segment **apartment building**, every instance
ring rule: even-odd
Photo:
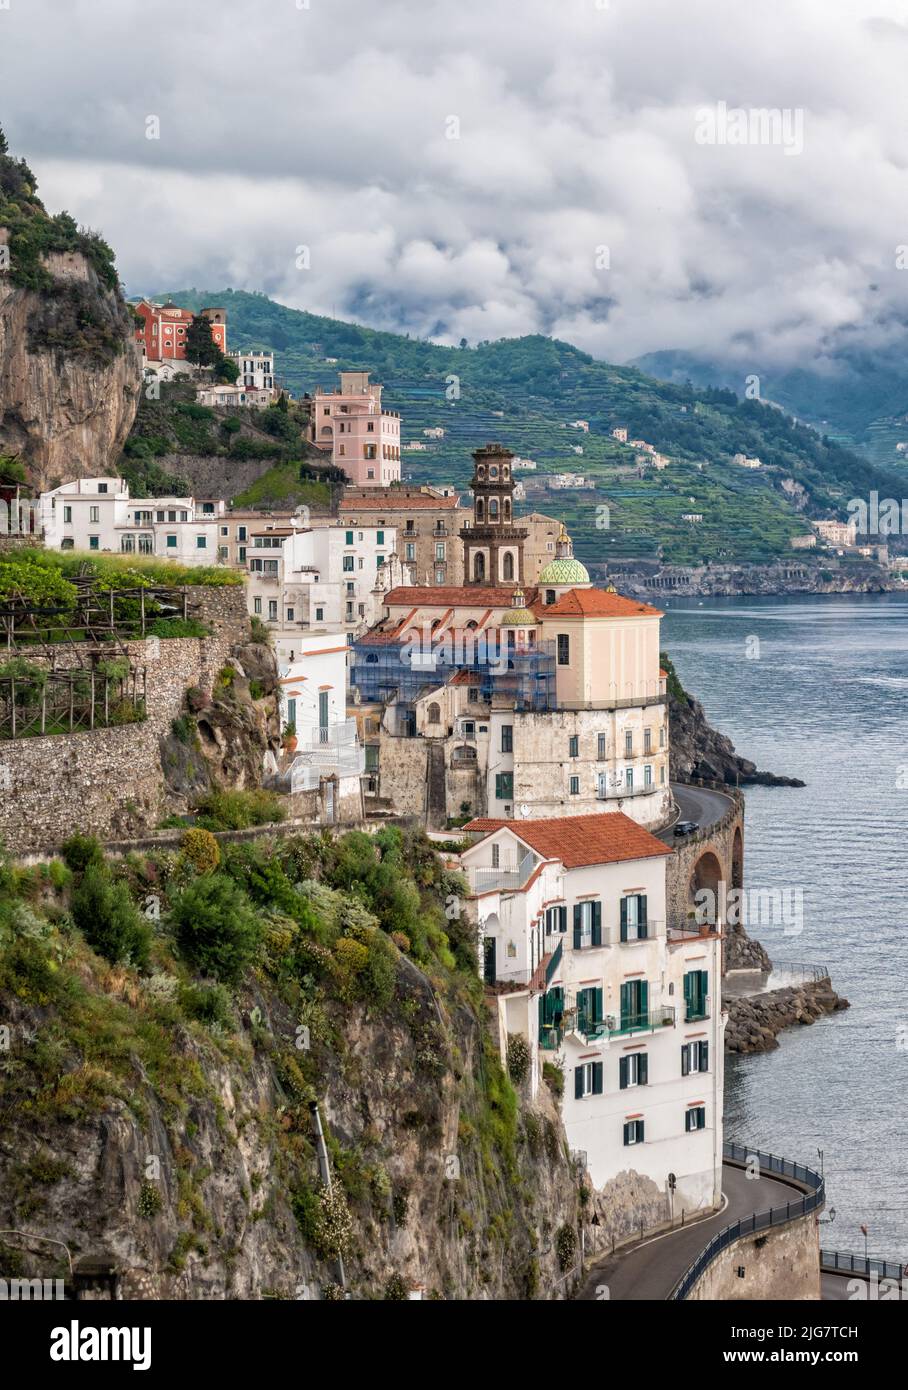
[[[330,454],[332,463],[343,470],[354,485],[361,487],[383,487],[400,480],[400,415],[381,406],[382,385],[369,382],[369,372],[343,371],[340,375],[340,387],[336,390],[316,389],[310,404],[309,440]]]
[[[41,495],[40,508],[45,547],[51,549],[147,555],[175,560],[183,564],[212,565],[219,562],[219,522],[225,511],[224,501],[198,501],[191,497],[163,497],[131,499],[127,483],[114,475],[75,480]]]
[[[398,486],[391,488],[346,488],[339,504],[339,516],[347,526],[394,527],[397,536],[399,557],[413,584],[428,585],[459,585],[463,583],[463,547],[458,534],[461,527],[472,522],[472,509],[459,506],[459,498],[454,492],[444,493],[429,486],[417,487]]]
[[[652,1180],[664,1192],[667,1217],[713,1210],[721,1201],[723,1029],[720,994],[720,928],[677,926],[666,919],[666,846],[622,813],[606,816],[528,820],[475,819],[464,832],[482,837],[460,856],[470,882],[479,935],[481,968],[487,984],[495,987],[502,1059],[511,1034],[522,1034],[531,1048],[530,1090],[535,1094],[546,1060],[558,1066],[564,1074],[562,1117],[571,1150],[582,1154],[592,1181],[599,1190],[628,1169]]]

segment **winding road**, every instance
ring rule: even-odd
[[[649,1240],[594,1265],[585,1278],[577,1299],[596,1302],[602,1297],[601,1289],[607,1286],[609,1299],[618,1301],[665,1300],[684,1273],[716,1232],[739,1219],[799,1199],[804,1190],[774,1177],[749,1178],[743,1167],[727,1162],[723,1164],[723,1208],[716,1214]]]
[[[690,786],[686,784],[672,783],[672,791],[679,813],[675,820],[690,820],[698,823],[700,830],[706,830],[722,818],[733,803],[732,798],[725,793],[703,787]],[[657,838],[670,845],[682,845],[685,841],[684,837],[675,837],[673,830],[674,820],[666,829],[656,832]]]

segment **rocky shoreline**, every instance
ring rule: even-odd
[[[819,980],[805,982],[760,994],[728,1000],[728,1019],[725,1035],[725,1051],[739,1055],[767,1052],[779,1047],[777,1036],[782,1030],[799,1024],[810,1027],[819,1017],[849,1008],[848,1000],[837,994],[827,976]]]

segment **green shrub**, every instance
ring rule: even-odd
[[[262,789],[252,790],[219,790],[211,792],[197,807],[199,824],[210,830],[241,829],[280,821],[284,819],[286,812],[281,798],[275,794]]]
[[[526,1039],[522,1034],[508,1033],[506,1054],[508,1075],[515,1086],[521,1086],[525,1081],[528,1075],[530,1066],[530,1050]]]
[[[135,909],[125,882],[113,883],[106,865],[92,862],[88,865],[78,886],[72,894],[70,909],[74,923],[94,949],[112,963],[126,961],[141,967],[147,966],[152,932],[148,923]]]
[[[246,895],[233,881],[222,874],[213,874],[198,879],[183,890],[174,903],[170,918],[179,948],[187,960],[202,973],[230,983],[237,981],[254,955],[260,936],[260,923]]]
[[[554,1063],[543,1061],[543,1079],[554,1096],[560,1099],[564,1093],[564,1071]]]
[[[67,867],[74,873],[82,873],[91,865],[103,864],[103,853],[100,843],[96,837],[82,834],[77,832],[68,838],[61,847],[62,858]]]
[[[564,1223],[559,1229],[556,1236],[556,1251],[560,1270],[564,1272],[572,1267],[576,1258],[577,1242],[577,1237],[573,1226]]]
[[[215,1024],[227,1029],[232,1028],[233,1020],[230,994],[222,984],[198,984],[184,986],[180,992],[180,1003],[186,1016],[209,1026]]]

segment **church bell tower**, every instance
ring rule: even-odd
[[[528,534],[528,529],[514,525],[513,508],[514,481],[512,474],[513,453],[499,443],[489,443],[473,453],[474,469],[470,485],[473,496],[473,525],[462,527],[460,534],[464,547],[465,585],[493,587],[516,585],[523,583],[523,547]]]

